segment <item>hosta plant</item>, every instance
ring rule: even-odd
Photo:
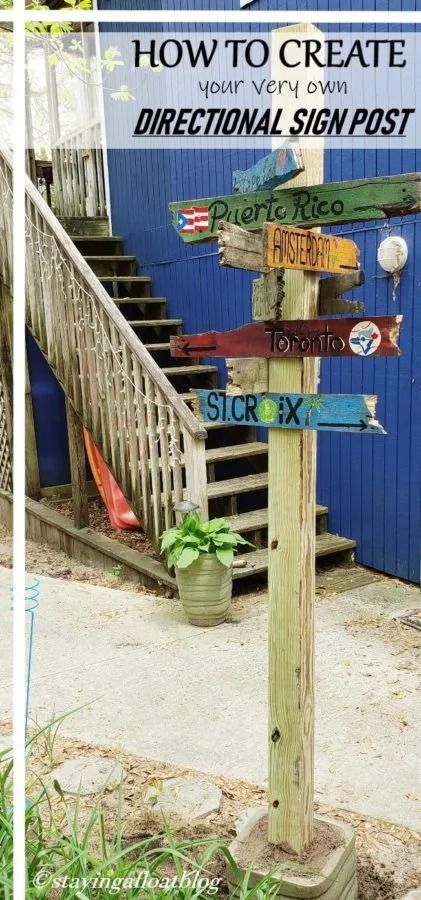
[[[254,546],[239,534],[230,531],[229,522],[224,518],[216,518],[204,523],[197,514],[189,514],[177,525],[165,531],[161,537],[161,554],[169,551],[168,560],[169,567],[174,566],[179,569],[184,569],[188,567],[201,555],[214,554],[223,565],[228,568],[232,565],[234,555],[239,545]]]

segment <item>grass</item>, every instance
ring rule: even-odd
[[[121,790],[112,834],[106,833],[101,794],[92,808],[86,809],[79,796],[66,798],[57,782],[47,786],[38,775],[34,775],[28,765],[28,797],[26,815],[26,899],[31,900],[107,900],[116,895],[126,899],[165,900],[196,900],[200,898],[230,896],[226,881],[224,864],[228,859],[235,871],[236,866],[228,850],[229,839],[214,839],[182,840],[175,838],[165,821],[159,833],[143,836],[136,842],[127,843],[124,838],[123,799]],[[0,900],[12,900],[13,850],[12,778],[14,762],[7,760],[7,750],[0,753]],[[250,885],[250,873],[246,872],[236,895],[241,900],[267,900],[274,895],[273,871],[255,886]],[[51,749],[64,715],[43,728],[38,728],[28,741],[28,763],[32,744],[43,744]]]

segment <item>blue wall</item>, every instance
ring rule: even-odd
[[[68,484],[70,480],[70,471],[64,393],[43,356],[31,334],[27,332],[26,339],[27,355],[34,413],[34,420],[41,485],[45,487],[61,484]]]
[[[367,284],[354,295],[364,297],[368,314],[404,313],[400,360],[373,359],[323,362],[321,391],[379,394],[379,417],[389,433],[384,439],[374,436],[323,435],[319,438],[318,461],[318,500],[330,508],[329,529],[357,539],[359,562],[416,582],[420,580],[421,417],[417,414],[421,383],[421,299],[419,287],[421,280],[421,221],[411,217],[341,229],[359,244]],[[126,238],[126,252],[139,255],[144,271],[153,276],[155,294],[167,296],[171,316],[183,316],[186,332],[236,327],[251,320],[250,295],[251,274],[220,268],[214,243],[195,247],[184,245],[170,224],[167,208],[169,200],[197,198],[231,193],[231,173],[234,168],[247,168],[259,154],[252,151],[150,151],[109,151],[109,162],[113,228]],[[421,153],[392,151],[326,153],[325,179],[334,181],[413,171],[421,168]],[[383,276],[376,262],[377,246],[387,233],[402,234],[409,246],[409,261],[394,300],[391,282]],[[364,9],[416,9],[415,3],[377,3],[364,3]],[[286,3],[284,8],[329,9],[334,3]],[[216,8],[215,2],[188,3],[188,9]],[[157,8],[187,8],[183,3],[165,0]],[[254,9],[274,8],[274,3],[256,2]],[[116,0],[116,8],[130,8],[130,1]],[[238,8],[237,0],[231,0],[224,8]],[[363,4],[353,2],[350,7],[363,9]],[[243,24],[242,31],[257,28]],[[109,3],[101,3],[101,8],[109,8]]]

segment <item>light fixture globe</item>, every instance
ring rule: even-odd
[[[382,269],[389,274],[395,274],[401,271],[406,264],[408,257],[408,247],[406,242],[401,236],[390,236],[383,240],[379,246],[377,254],[378,262]]]

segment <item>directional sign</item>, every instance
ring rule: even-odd
[[[384,430],[375,418],[375,412],[377,397],[368,395],[346,395],[251,393],[239,395],[230,395],[218,390],[199,390],[195,392],[199,414],[204,422],[216,422],[242,426],[265,426],[271,428],[286,428],[300,430],[336,431],[385,434]]]
[[[218,230],[219,261],[221,265],[264,273],[268,273],[270,269],[265,259],[263,235],[261,231],[257,232],[251,232],[225,221],[220,221]]]
[[[185,242],[216,240],[219,220],[225,220],[249,230],[260,229],[264,223],[286,224],[307,227],[380,219],[420,212],[421,173],[416,173],[335,183],[325,183],[314,186],[285,188],[278,191],[269,190],[206,199],[177,201],[169,204],[174,228]]]
[[[353,241],[341,238],[334,235],[321,234],[312,230],[283,225],[265,224],[264,229],[264,259],[269,268],[283,268],[335,273],[340,273],[359,270],[359,249]]]
[[[348,300],[342,297],[343,293],[365,284],[365,275],[364,270],[360,268],[357,272],[320,279],[318,287],[318,311],[319,315],[352,314],[360,314],[364,312],[364,302],[359,300],[357,301]]]
[[[244,171],[234,171],[232,178],[233,193],[245,193],[262,189],[272,189],[285,182],[295,177],[304,170],[303,158],[299,149],[290,148],[279,148],[261,159],[250,168]]]
[[[228,332],[210,332],[194,335],[171,336],[171,355],[176,358],[213,357],[260,357],[264,358],[301,357],[333,357],[354,356],[367,357],[372,355],[393,356],[399,355],[397,341],[402,316],[386,316],[367,319],[353,318],[256,322]]]

